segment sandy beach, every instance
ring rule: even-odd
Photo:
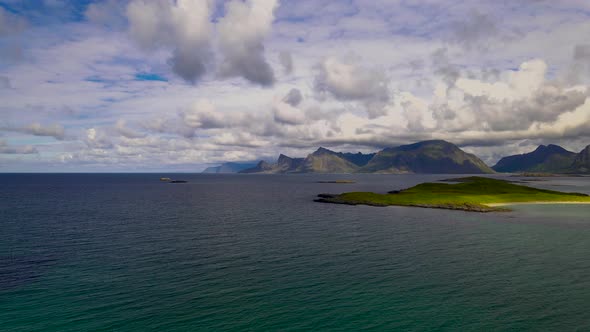
[[[590,202],[578,201],[540,201],[536,202],[514,202],[498,203],[484,204],[491,207],[507,206],[514,205],[561,205],[565,204],[584,205],[590,204]]]

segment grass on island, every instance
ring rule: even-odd
[[[424,183],[404,190],[381,194],[369,192],[350,192],[337,195],[327,194],[318,195],[318,202],[355,205],[389,206],[391,205],[449,209],[481,212],[502,211],[507,211],[508,209],[496,206],[494,204],[538,202],[573,202],[590,203],[590,196],[578,193],[566,193],[555,191],[539,189],[516,184],[501,180],[482,177],[469,177],[449,180],[458,183]]]

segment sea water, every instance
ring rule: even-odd
[[[305,330],[444,330],[453,331],[528,330],[559,331],[590,329],[590,205],[518,205],[509,213],[477,213],[405,207],[348,206],[313,203],[316,194],[350,191],[371,191],[384,192],[453,176],[446,175],[211,175],[187,174],[1,174],[0,179],[0,331],[85,331],[108,330],[142,331]],[[529,183],[535,187],[590,193],[590,178],[550,178]],[[182,185],[159,182],[161,175],[190,181]],[[354,184],[317,183],[317,180],[354,179]]]

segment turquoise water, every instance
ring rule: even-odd
[[[517,205],[514,212],[485,214],[400,207],[383,208],[321,204],[311,202],[317,193],[357,190],[387,191],[449,176],[389,176],[385,175],[321,176],[316,175],[282,176],[181,175],[189,184],[159,184],[159,175],[0,175],[0,331],[85,331],[108,330],[141,331],[301,330],[380,330],[441,331],[534,330],[553,331],[590,330],[590,206]],[[531,184],[541,187],[590,193],[590,178],[570,178]],[[355,178],[356,184],[316,184],[317,179]]]

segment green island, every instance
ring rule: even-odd
[[[351,192],[339,194],[319,194],[316,202],[353,205],[390,206],[406,206],[448,209],[478,212],[511,211],[503,206],[518,203],[571,203],[590,204],[590,196],[582,193],[568,193],[534,188],[516,184],[503,180],[475,176],[446,180],[453,183],[423,183],[407,189],[382,194],[369,192]]]

